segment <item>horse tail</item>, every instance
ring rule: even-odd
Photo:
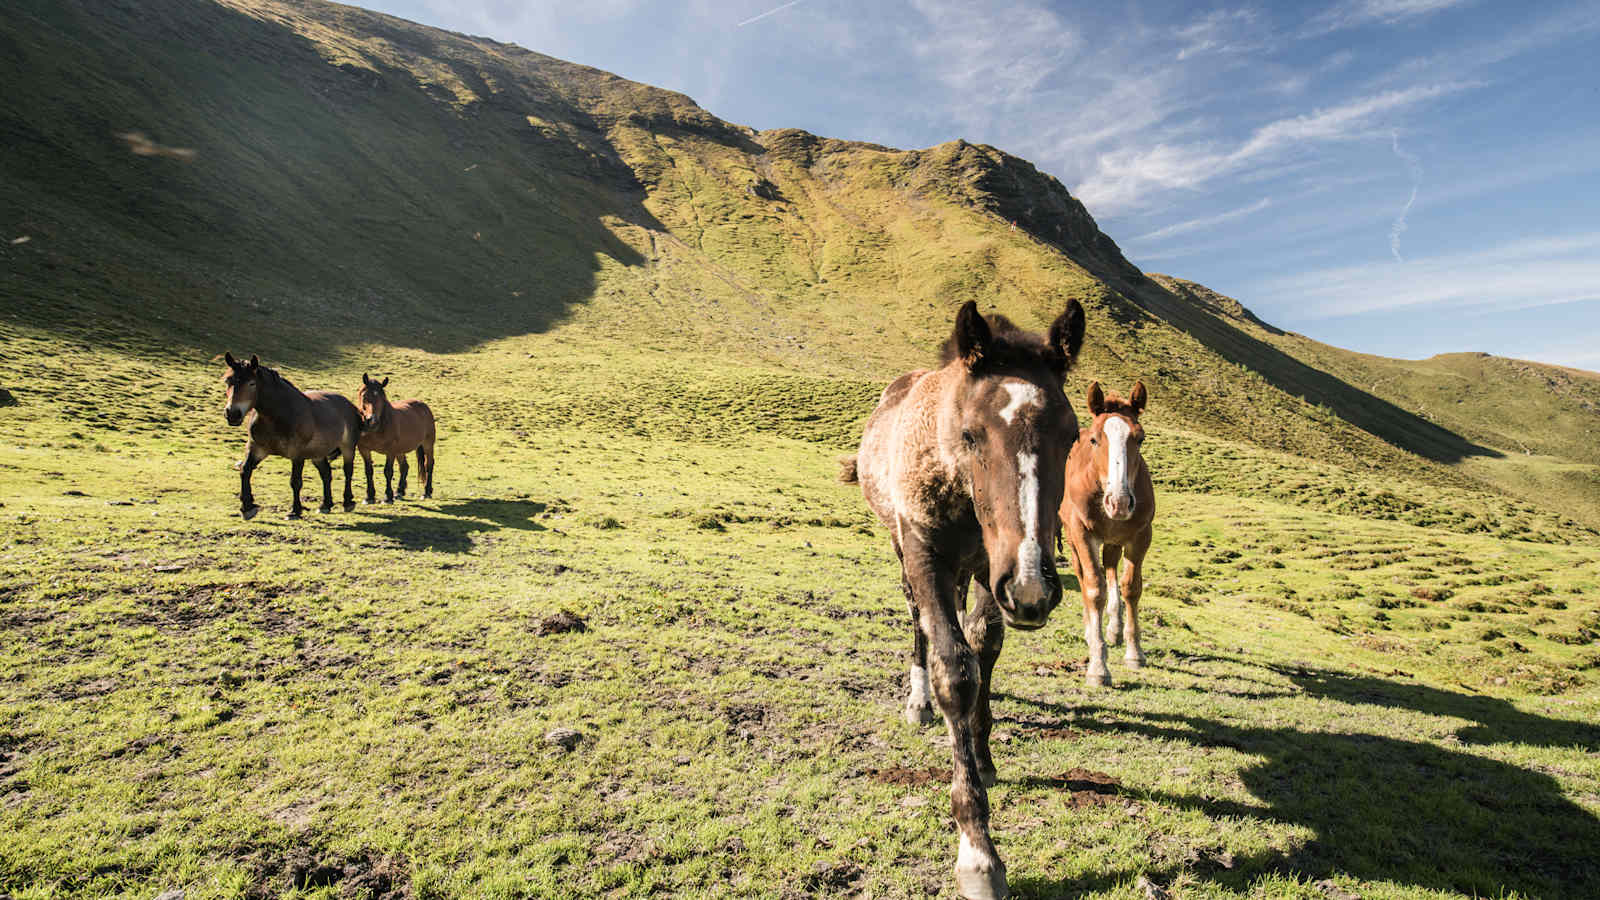
[[[858,475],[857,454],[839,458],[840,468],[838,479],[842,484],[855,484],[859,483]]]

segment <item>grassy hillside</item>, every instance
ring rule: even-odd
[[[1113,668],[1116,690],[1087,691],[1071,602],[1043,632],[1011,635],[998,669],[995,834],[1019,897],[1147,898],[1141,877],[1182,897],[1333,898],[1579,897],[1593,892],[1600,827],[1600,574],[1589,375],[1491,359],[1375,360],[1279,333],[1200,287],[1138,273],[1055,179],[1000,151],[959,141],[916,152],[729,125],[680,96],[513,47],[330,4],[268,0],[12,1],[0,15],[0,512],[0,897],[245,897],[950,896],[952,846],[940,729],[910,729],[897,715],[909,642],[893,555],[855,490],[833,476],[887,378],[930,359],[959,302],[971,297],[1037,327],[1075,295],[1089,307],[1089,339],[1070,387],[1144,379],[1153,391],[1147,448],[1162,511],[1146,577],[1147,670]],[[223,424],[220,352],[259,353],[303,388],[355,389],[364,370],[428,401],[441,420],[436,498],[287,522],[287,465],[270,460],[255,475],[261,517],[236,516],[241,431]],[[1508,442],[1541,414],[1561,424],[1524,448]],[[1502,405],[1545,378],[1540,407]]]
[[[29,242],[0,245],[7,276],[7,320],[91,341],[133,343],[154,357],[213,352],[242,334],[273,357],[313,365],[370,342],[449,352],[528,332],[568,333],[834,375],[881,377],[924,360],[958,304],[971,297],[1034,326],[1049,320],[1069,295],[1086,300],[1092,320],[1084,369],[1114,384],[1145,378],[1167,423],[1345,466],[1406,472],[1435,484],[1517,486],[1461,464],[1502,452],[1287,351],[1242,323],[1183,301],[1132,267],[1060,183],[1001,151],[957,141],[919,152],[835,141],[792,130],[759,132],[720,121],[687,98],[514,47],[311,0],[169,0],[129,7],[24,0],[0,18],[7,92],[0,100],[0,197],[15,217],[4,226]],[[127,133],[193,153],[185,158],[133,154]]]
[[[1151,278],[1175,295],[1219,318],[1230,319],[1239,330],[1309,366],[1362,389],[1425,422],[1494,452],[1469,455],[1460,468],[1507,490],[1593,522],[1600,516],[1600,374],[1477,353],[1445,354],[1422,360],[1400,360],[1361,354],[1326,345],[1264,324],[1238,302],[1192,282],[1155,274]]]

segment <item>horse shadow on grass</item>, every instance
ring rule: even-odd
[[[1370,734],[1317,732],[1211,720],[1199,716],[1063,706],[1016,697],[1018,701],[1057,714],[1078,730],[1125,733],[1212,750],[1231,750],[1259,759],[1237,775],[1256,803],[1119,787],[1128,798],[1199,811],[1214,821],[1219,835],[1238,819],[1302,826],[1315,836],[1298,847],[1271,850],[1231,860],[1230,868],[1201,859],[1186,865],[1159,860],[1086,879],[1055,880],[1018,873],[1011,886],[1021,897],[1063,897],[1115,888],[1143,874],[1165,884],[1185,873],[1244,893],[1263,876],[1276,873],[1317,880],[1337,875],[1477,896],[1520,895],[1533,898],[1600,897],[1600,817],[1568,800],[1556,778],[1544,772],[1431,743]],[[1502,700],[1339,673],[1301,670],[1288,673],[1311,695],[1353,703],[1370,703],[1470,721],[1452,736],[1463,744],[1518,743],[1591,752],[1600,747],[1600,727],[1524,713]],[[1050,788],[1049,783],[1023,778],[1018,783]]]
[[[343,527],[381,537],[406,550],[426,550],[464,554],[474,548],[476,534],[505,530],[545,531],[547,527],[534,520],[549,507],[540,500],[473,498],[434,504],[425,500],[421,505],[369,506],[361,508],[365,514],[362,520]]]

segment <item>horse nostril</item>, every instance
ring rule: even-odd
[[[1001,607],[1008,611],[1014,611],[1015,607],[1014,602],[1010,596],[1009,587],[1012,579],[1010,575],[1004,575],[994,584],[993,595]]]

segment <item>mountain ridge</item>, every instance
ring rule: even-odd
[[[1046,324],[1069,295],[1085,301],[1091,321],[1081,372],[1111,383],[1147,380],[1154,420],[1358,468],[1391,468],[1442,484],[1474,484],[1517,493],[1524,469],[1495,463],[1524,448],[1592,468],[1578,444],[1587,422],[1580,414],[1558,442],[1520,447],[1514,436],[1420,413],[1411,393],[1373,390],[1366,371],[1277,330],[1219,294],[1140,272],[1058,179],[999,149],[958,139],[917,151],[724,122],[686,96],[518,47],[319,0],[164,0],[99,4],[21,0],[0,21],[15,91],[1,103],[0,198],[28,214],[8,226],[38,239],[1,248],[17,325],[128,342],[146,353],[206,353],[242,332],[295,364],[313,364],[376,343],[454,354],[519,333],[595,335],[692,354],[712,352],[847,378],[878,378],[927,361],[959,303],[972,298],[1033,328]],[[136,130],[195,153],[189,161],[132,155],[113,135]],[[1494,416],[1516,401],[1486,398],[1478,405]],[[1514,385],[1533,378],[1494,370]]]

